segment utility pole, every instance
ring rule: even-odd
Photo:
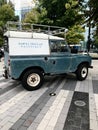
[[[90,17],[91,7],[89,7],[89,15],[88,28],[88,35],[87,48],[88,53],[90,51],[91,39],[91,21]]]
[[[88,34],[88,36],[87,47],[88,53],[90,51],[91,39],[91,24],[89,20]]]

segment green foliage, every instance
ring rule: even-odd
[[[39,23],[44,24],[52,25],[53,24],[53,20],[50,20],[47,16],[47,12],[46,8],[41,8],[40,11],[40,16]]]
[[[94,42],[98,49],[98,24],[96,24],[96,30],[94,32]]]
[[[96,45],[98,48],[98,0],[89,0],[88,4],[90,9],[91,10],[87,13],[91,14],[89,16],[89,21],[93,21],[92,22],[93,27],[95,27],[94,32],[94,37],[93,37]]]
[[[66,35],[66,39],[68,44],[79,44],[81,40],[82,42],[84,39],[84,35],[83,34],[84,30],[80,25],[76,25],[72,27],[71,27],[67,33]]]
[[[98,22],[98,0],[89,0],[88,4],[91,9],[90,14],[90,18],[94,20],[94,22]]]
[[[70,0],[65,4],[66,12],[65,10],[64,21],[65,25],[69,28],[77,24],[82,25],[84,20],[84,16],[82,12],[83,5],[79,4],[79,1],[75,0]]]
[[[35,23],[46,24],[50,24],[51,23],[52,25],[52,21],[48,18],[46,17],[47,13],[46,9],[45,8],[39,9],[41,8],[34,8],[29,12],[28,12],[23,20],[23,22],[28,23]]]
[[[82,25],[84,20],[84,16],[82,12],[83,8],[82,2],[85,0],[82,0],[53,0],[49,0],[47,5],[47,0],[39,0],[39,5],[38,3],[35,9],[32,9],[32,11],[28,13],[23,21],[27,23],[37,23],[50,25],[57,26],[62,26],[68,28],[69,31],[67,32],[66,37],[68,43],[71,44],[75,44],[80,43],[81,40],[84,40],[84,38],[83,34],[84,30],[81,26]]]
[[[50,20],[49,24],[50,22],[50,25],[65,26],[67,28],[69,28],[74,25],[78,23],[80,24],[82,21],[84,17],[83,16],[80,12],[81,10],[82,12],[82,5],[80,3],[82,2],[79,2],[84,0],[77,1],[79,0],[49,0],[47,5],[47,0],[39,0],[40,4],[41,9],[42,8],[45,8],[47,12],[47,13],[44,18],[46,20],[43,20],[43,22],[45,21],[45,23],[47,18],[49,22]]]
[[[0,6],[1,6],[5,4],[6,4],[6,0],[0,0]]]
[[[16,20],[17,20],[17,19],[14,14],[14,11],[12,6],[8,4],[2,4],[0,8],[0,46],[4,45],[3,44],[3,38],[4,28],[7,21]]]
[[[7,21],[12,20],[13,20],[14,16],[14,12],[10,6],[11,5],[6,4],[4,5],[0,8],[0,21],[2,21],[4,25]]]
[[[38,23],[40,15],[40,13],[35,9],[31,9],[33,10],[26,14],[28,15],[25,16],[25,20],[24,18],[23,22],[28,23]]]
[[[67,0],[49,0],[47,5],[47,0],[39,0],[40,4],[39,7],[40,5],[40,9],[42,9],[42,8],[46,9],[47,13],[44,18],[45,20],[42,21],[45,22],[43,21],[47,22],[45,21],[51,21],[49,22],[50,24],[51,25],[56,25],[61,26],[61,20],[62,22],[61,17],[64,16],[65,10],[65,1]],[[47,23],[42,23],[45,24]]]

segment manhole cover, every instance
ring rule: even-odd
[[[81,106],[81,107],[86,105],[86,103],[84,101],[78,100],[74,102],[75,105],[80,106]]]

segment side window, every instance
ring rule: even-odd
[[[68,52],[68,47],[65,42],[66,41],[57,40],[59,41],[55,40],[51,40],[50,43],[50,48],[51,52],[55,52],[53,53],[58,52]]]
[[[4,50],[8,52],[9,52],[8,39],[8,37],[4,37]]]

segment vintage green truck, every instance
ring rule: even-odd
[[[66,42],[65,39],[54,35],[57,33],[60,33],[65,28],[53,27],[55,30],[50,31],[50,26],[43,25],[39,25],[43,28],[47,27],[48,33],[43,32],[39,27],[34,29],[34,25],[32,25],[32,30],[28,29],[28,26],[24,29],[20,23],[19,26],[14,26],[18,28],[17,30],[10,28],[4,33],[4,55],[5,66],[4,75],[7,79],[10,76],[12,79],[21,80],[22,84],[24,88],[30,91],[38,89],[42,86],[44,80],[44,76],[49,75],[69,73],[75,73],[78,80],[85,80],[88,74],[88,68],[92,68],[91,63],[92,60],[89,54],[72,54],[69,47]],[[9,23],[12,24],[13,26],[13,23]]]

